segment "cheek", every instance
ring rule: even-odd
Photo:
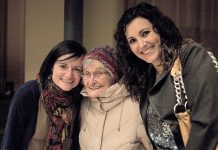
[[[135,54],[136,54],[137,48],[137,46],[135,45],[130,45],[130,50]]]
[[[111,85],[109,84],[105,84],[104,86],[104,90],[108,89]]]
[[[60,73],[59,73],[55,71],[53,71],[52,75],[52,79],[55,80],[59,79],[57,78],[60,77]]]
[[[156,42],[159,47],[160,45],[160,39],[156,39]]]
[[[88,81],[87,80],[83,80],[82,78],[82,82],[85,88],[89,87],[88,86]]]
[[[112,82],[112,78],[109,77],[103,81],[102,82],[103,86],[104,84],[104,88],[109,88],[112,84],[113,80]]]
[[[78,82],[80,82],[81,78],[81,75],[77,74],[79,75],[74,75],[75,80]]]
[[[62,70],[58,69],[55,67],[54,66],[52,73],[52,77],[59,77],[63,75],[64,73]]]
[[[160,43],[160,38],[157,34],[153,37],[153,41],[159,45],[160,45],[161,41]]]

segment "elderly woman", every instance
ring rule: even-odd
[[[147,136],[145,130],[140,114],[139,107],[139,103],[131,98],[124,85],[118,82],[120,78],[120,75],[114,54],[114,50],[108,46],[103,47],[95,48],[86,55],[83,62],[83,70],[82,77],[84,88],[81,93],[85,97],[82,101],[81,108],[81,130],[79,135],[79,139],[81,150],[139,150],[137,149],[143,150],[147,149],[152,150],[151,145]]]

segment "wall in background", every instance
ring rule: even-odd
[[[83,31],[83,43],[85,47],[89,50],[95,47],[107,44],[111,46],[115,46],[115,42],[113,36],[114,31],[116,27],[117,22],[124,10],[124,0],[84,0],[84,4]]]
[[[7,48],[6,53],[7,57],[6,61],[7,61],[6,67],[7,66],[6,80],[14,82],[16,87],[20,85],[24,82],[24,67],[25,45],[24,41],[25,37],[24,38],[25,28],[25,0],[8,0],[7,15],[7,33],[6,40]]]
[[[50,49],[56,44],[64,38],[64,0],[8,0],[7,38],[7,60],[7,81],[15,81],[15,89],[28,80],[34,79],[39,70],[40,65]],[[95,47],[106,44],[115,47],[115,42],[113,36],[116,26],[118,20],[121,16],[125,8],[126,8],[139,2],[141,0],[118,0],[83,0],[83,45],[89,50]],[[217,25],[218,21],[217,16],[217,10],[214,6],[218,6],[218,1],[213,0],[200,3],[201,9],[201,18],[197,21],[201,23],[200,29],[191,26],[196,23],[196,20],[192,18],[194,11],[197,7],[193,0],[181,2],[172,0],[160,2],[162,0],[146,0],[153,4],[157,4],[163,11],[173,19],[185,35],[195,38],[206,45],[214,50],[218,57],[218,47],[217,40],[218,30]],[[180,8],[174,11],[175,6]],[[198,29],[199,34],[196,34]]]
[[[64,36],[64,0],[26,0],[25,19],[25,81],[32,79],[35,79],[36,75],[38,72],[41,64],[47,54],[54,45],[63,40]]]
[[[50,49],[56,44],[63,39],[64,35],[64,1],[60,0],[36,0],[8,0],[7,40],[7,80],[15,82],[15,89],[16,89],[27,80],[35,79],[37,73],[38,73],[40,65]]]
[[[183,1],[175,0],[165,0],[167,1],[159,0],[125,0],[125,4],[126,8],[128,8],[132,6],[134,6],[142,1],[147,2],[158,7],[161,11],[172,19],[175,23],[184,37],[188,37],[193,39],[198,42],[199,42],[204,46],[214,52],[214,53],[218,58],[218,42],[217,44],[218,38],[218,8],[217,10],[218,5],[218,1],[216,0],[208,0],[210,1],[202,0],[181,0]]]
[[[41,64],[43,60],[51,48],[57,43],[64,39],[64,0],[36,0],[8,0],[8,20],[7,47],[8,45],[7,54],[7,63],[8,67],[7,76],[7,80],[15,82],[15,89],[16,89],[25,82],[35,78]],[[110,0],[111,1],[103,0],[84,0],[83,17],[83,44],[88,50],[97,46],[107,44],[111,46],[115,46],[115,42],[113,38],[113,35],[118,19],[123,12],[124,8],[124,1]]]

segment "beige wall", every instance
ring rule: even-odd
[[[64,35],[64,0],[8,0],[8,10],[7,33],[7,81],[15,81],[15,90],[24,82],[35,78],[39,70],[41,64],[47,54],[52,47],[59,42],[63,40]]]
[[[7,81],[14,81],[15,83],[15,87],[18,86],[23,83],[24,74],[22,70],[23,70],[24,66],[23,65],[24,60],[23,59],[25,54],[24,53],[24,23],[25,15],[24,17],[25,4],[25,0],[8,0],[7,25],[7,73]]]
[[[64,39],[64,0],[8,0],[8,33],[7,44],[8,60],[7,64],[9,68],[7,72],[7,80],[15,81],[15,88],[16,90],[22,83],[35,78],[39,70],[41,64],[47,54],[52,47],[57,43]],[[83,35],[83,44],[88,50],[97,46],[107,44],[111,46],[115,46],[113,36],[117,21],[124,9],[124,2],[121,0],[84,0],[84,12]]]
[[[58,42],[63,39],[64,27],[64,0],[26,0],[26,8],[25,15],[26,13],[25,28],[25,81],[32,79],[35,77],[44,58],[47,54],[50,49]],[[113,36],[114,31],[118,19],[122,13],[124,9],[124,2],[120,0],[119,1],[115,0],[84,0],[84,12],[83,35],[83,44],[88,50],[97,46],[107,44],[111,46],[115,46]]]
[[[83,43],[85,47],[89,50],[95,47],[107,44],[111,46],[115,46],[115,42],[113,38],[113,35],[118,19],[123,12],[124,8],[124,4],[123,0],[84,0],[84,10],[83,39]]]
[[[25,28],[25,81],[32,79],[34,79],[39,70],[41,64],[47,54],[54,45],[63,40],[64,35],[64,0],[26,0],[26,8],[25,15],[26,13]]]

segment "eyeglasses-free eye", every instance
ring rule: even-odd
[[[107,74],[109,73],[105,70],[98,70],[100,71],[96,71],[92,73],[87,71],[82,72],[81,76],[83,79],[87,79],[91,78],[92,74],[93,76],[93,77],[98,79],[103,78],[105,74]]]

